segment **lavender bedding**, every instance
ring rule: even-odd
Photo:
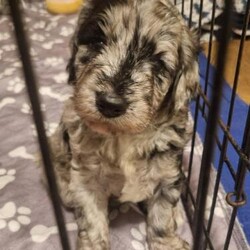
[[[58,233],[51,203],[46,188],[41,180],[41,170],[38,166],[37,157],[39,150],[36,134],[32,119],[32,113],[27,97],[22,73],[22,69],[13,35],[13,28],[9,16],[4,15],[0,17],[0,122],[1,129],[0,134],[0,250],[56,250],[61,249]],[[53,16],[45,10],[43,4],[28,4],[24,10],[25,22],[31,46],[31,53],[39,85],[39,91],[42,102],[42,109],[46,118],[45,125],[48,136],[52,134],[58,123],[63,103],[70,95],[71,91],[67,84],[67,76],[65,69],[69,52],[68,45],[76,19],[76,15],[65,16],[59,15]],[[110,235],[112,250],[140,250],[147,249],[145,241],[145,218],[136,207],[130,204],[124,204],[110,211]],[[224,201],[224,192],[221,187],[215,213],[215,217],[211,234],[216,249],[222,249],[228,225],[228,217],[230,213]],[[197,185],[202,148],[201,141],[197,137],[195,150],[193,171],[191,185],[194,195]],[[246,250],[248,247],[238,222],[237,221],[229,249],[233,250],[238,249]],[[74,221],[73,214],[65,210],[66,225],[72,249],[75,247],[77,227]],[[181,203],[180,210],[184,218],[178,221],[178,233],[188,241],[192,242],[191,232]],[[188,145],[184,156],[183,167],[186,171],[190,148]],[[207,212],[211,203],[211,196],[209,196]],[[213,181],[215,173],[213,173],[210,181]]]

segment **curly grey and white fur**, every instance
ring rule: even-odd
[[[176,235],[175,208],[180,196],[183,179],[181,164],[183,149],[190,137],[190,133],[187,128],[189,101],[196,92],[198,84],[198,71],[197,56],[199,48],[197,38],[187,27],[175,7],[167,0],[85,0],[72,41],[72,55],[68,65],[69,75],[69,83],[73,86],[74,94],[66,103],[60,125],[51,140],[56,175],[61,197],[65,205],[74,209],[79,230],[78,239],[78,249],[109,250],[108,204],[110,197],[115,197],[121,202],[131,202],[143,204],[147,213],[147,239],[150,250],[189,249],[188,244]]]

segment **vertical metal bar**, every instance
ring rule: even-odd
[[[243,193],[244,187],[244,183],[246,175],[247,170],[245,162],[241,159],[240,159],[238,167],[237,176],[235,187],[236,193],[236,203],[241,200]],[[247,121],[246,122],[242,146],[242,150],[249,158],[250,156],[250,107],[249,105]],[[232,216],[231,217],[228,231],[224,247],[224,250],[227,250],[230,242],[233,229],[238,209],[237,205],[236,207],[233,208]]]
[[[210,30],[209,43],[208,53],[206,69],[205,82],[204,90],[204,94],[207,95],[208,81],[210,69],[211,56],[212,48],[212,44],[214,29],[215,19],[216,1],[217,0],[213,0],[212,14],[211,18],[212,18]],[[202,113],[204,116],[205,108],[205,102],[203,102]]]
[[[188,187],[190,184],[191,176],[192,172],[192,168],[194,152],[195,145],[196,133],[198,120],[199,108],[200,99],[200,95],[198,95],[196,100],[195,109],[194,119],[193,130],[191,145],[191,150],[189,159],[188,174],[186,184]],[[187,201],[188,196],[188,188],[185,197]]]
[[[250,158],[250,107],[249,105],[248,114],[248,115],[245,127],[244,135],[243,137],[242,150],[247,157]],[[244,167],[246,164],[241,158],[240,160],[237,173],[237,177],[235,186],[235,190],[239,190],[240,192],[240,193],[237,197],[237,199],[241,198],[241,196],[243,192],[242,186],[243,184],[242,177],[247,169],[248,168]]]
[[[199,19],[198,28],[200,34],[201,29],[202,19],[203,5],[203,0],[200,1],[200,6]]]
[[[224,246],[223,250],[227,250],[231,239],[231,234],[229,234],[229,232],[233,233],[232,232],[234,225],[234,224],[236,217],[238,208],[237,207],[233,209],[232,213],[231,218],[228,229],[228,232]]]
[[[227,124],[228,130],[230,130],[232,119],[232,115],[233,113],[235,100],[236,96],[236,92],[238,84],[238,80],[240,71],[243,52],[244,48],[244,44],[246,37],[246,33],[248,25],[250,18],[250,0],[248,0],[247,5],[246,11],[243,24],[243,30],[239,48],[235,74],[232,93],[229,110]],[[213,198],[209,217],[207,230],[210,232],[212,223],[215,206],[216,205],[217,195],[219,187],[222,170],[227,148],[228,142],[228,138],[224,133],[220,158],[219,161],[218,170],[215,185],[213,194]]]
[[[191,145],[191,149],[189,161],[188,172],[187,181],[187,185],[191,184],[190,183],[191,175],[192,171],[192,167],[194,151],[195,142],[196,136],[197,124],[198,120],[199,106],[200,101],[200,97],[198,94],[196,101],[195,108],[194,121],[193,132]],[[198,28],[199,26],[199,31],[200,33],[201,25],[202,16],[203,6],[203,0],[201,0],[200,3],[199,23]],[[190,10],[190,15],[192,19],[192,14]],[[187,199],[188,192],[187,194],[186,192],[186,196],[185,198]],[[190,7],[191,8],[192,8],[191,4]],[[190,26],[190,23],[189,24]]]
[[[65,226],[62,210],[60,204],[60,199],[58,193],[50,155],[49,146],[45,132],[43,120],[42,113],[40,109],[40,105],[39,98],[36,86],[36,81],[35,76],[33,70],[29,52],[29,47],[24,30],[24,27],[21,14],[19,7],[19,1],[15,0],[9,0],[9,3],[14,26],[16,39],[21,57],[26,85],[28,92],[33,111],[33,116],[38,134],[39,143],[42,154],[44,166],[48,181],[50,192],[50,194],[58,227],[61,240],[62,248],[66,250],[70,249],[66,231]]]
[[[194,223],[193,227],[194,237],[194,243],[193,250],[202,250],[202,239],[204,215],[206,202],[206,197],[208,190],[210,176],[212,155],[213,156],[215,136],[217,124],[220,105],[220,101],[222,88],[222,83],[223,75],[225,64],[225,58],[229,39],[231,30],[231,23],[230,17],[231,17],[233,1],[231,0],[226,1],[224,13],[225,15],[225,20],[222,32],[224,35],[221,40],[217,60],[217,69],[215,77],[215,81],[213,85],[213,90],[211,107],[209,111],[208,120],[205,138],[204,145],[204,149],[202,158],[198,189],[197,197],[196,201],[197,205],[194,216]]]
[[[183,16],[184,14],[184,1],[186,0],[182,0],[182,7],[181,12]]]
[[[190,8],[189,21],[189,27],[193,26],[192,25],[192,19],[193,5],[193,0],[190,0]]]

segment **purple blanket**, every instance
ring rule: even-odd
[[[0,122],[1,126],[0,137],[0,250],[14,250],[56,250],[61,249],[55,220],[53,215],[53,211],[46,188],[41,181],[41,171],[37,162],[39,150],[29,102],[26,95],[21,65],[13,36],[13,28],[9,16],[0,16]],[[59,121],[63,103],[70,95],[71,91],[66,83],[67,79],[65,68],[69,54],[68,43],[73,31],[76,20],[76,15],[64,16],[59,15],[55,16],[48,14],[42,4],[32,4],[25,7],[25,22],[31,46],[31,52],[34,65],[39,84],[39,92],[41,96],[42,106],[46,120],[45,124],[48,136],[52,134]],[[124,204],[110,212],[110,233],[112,250],[140,250],[147,249],[145,241],[145,219],[136,207],[130,204]],[[215,218],[211,233],[214,244],[218,250],[222,248],[228,223],[228,208],[224,201],[224,192],[221,187],[219,201],[215,210]],[[195,150],[193,173],[191,182],[194,195],[197,186],[202,146],[198,137]],[[243,235],[237,221],[230,246],[231,250],[240,249],[244,250],[248,249]],[[65,211],[66,225],[73,250],[75,246],[77,228],[73,216],[70,212]],[[192,242],[191,232],[181,203],[179,212],[183,214],[183,219],[178,222],[180,235],[188,241]],[[187,164],[190,148],[187,147],[184,158],[184,168],[187,168]],[[208,202],[208,208],[212,201],[209,195]]]

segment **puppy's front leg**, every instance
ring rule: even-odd
[[[147,227],[147,237],[149,248],[151,250],[186,250],[190,249],[188,243],[182,240],[175,232],[177,227],[175,220],[176,215],[175,208],[180,196],[180,189],[178,181],[172,184],[167,184],[163,182],[159,185],[153,197],[149,200],[148,204]]]
[[[75,208],[75,213],[76,221],[78,226],[78,230],[77,249],[80,250],[109,250],[109,236],[107,206],[107,202],[106,198],[102,197],[101,195],[92,193],[87,191],[81,197],[82,204],[79,207]]]

